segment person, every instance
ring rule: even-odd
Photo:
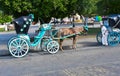
[[[102,20],[104,21],[100,21],[101,28],[102,36],[102,44],[105,46],[109,45],[108,44],[107,40],[108,34],[108,30],[106,26],[107,25],[108,25],[106,21],[107,20]]]
[[[85,17],[84,24],[84,26],[87,26],[88,24],[88,17]]]
[[[80,15],[77,13],[76,12],[75,19],[76,20],[80,20]]]

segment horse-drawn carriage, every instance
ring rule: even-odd
[[[32,43],[29,36],[28,35],[29,26],[30,26],[34,18],[34,16],[35,15],[31,14],[28,16],[24,16],[14,20],[13,22],[15,27],[15,32],[16,30],[17,35],[16,37],[12,37],[8,42],[8,48],[11,55],[15,57],[21,57],[25,56],[28,52],[31,46],[34,47],[40,44],[44,45],[45,46],[47,51],[52,54],[57,53],[59,49],[59,45],[58,42],[54,41],[51,37],[44,37],[45,34],[47,30],[51,30],[51,26],[50,22],[49,24],[44,24],[40,25],[43,26],[39,29],[42,31],[39,31],[37,36],[34,37],[34,41]]]
[[[109,32],[107,39],[108,45],[111,46],[115,46],[119,44],[120,42],[120,15],[116,15],[118,16],[109,16],[108,18],[104,18],[103,21],[103,25],[107,25],[106,24],[109,26],[106,26]],[[103,33],[99,32],[96,37],[98,43],[101,44],[102,44],[102,34]]]

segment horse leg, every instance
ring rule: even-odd
[[[72,48],[75,49],[76,48],[76,44],[77,38],[76,36],[73,36],[73,43]]]
[[[58,39],[59,37],[58,41],[60,50],[63,51],[62,46],[63,41],[64,40],[60,39],[61,35],[61,32],[59,28],[57,35]]]
[[[63,41],[63,39],[61,39],[59,40],[60,50],[63,51],[62,45]]]

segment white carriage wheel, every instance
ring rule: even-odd
[[[29,50],[29,46],[28,42],[24,39],[20,38],[16,38],[12,40],[11,40],[9,44],[9,50],[11,55],[15,57],[21,57],[25,56],[28,52]]]
[[[50,41],[47,45],[47,51],[52,54],[53,54],[57,53],[59,49],[59,45],[58,42],[54,41]]]

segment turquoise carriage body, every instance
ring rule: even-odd
[[[106,26],[109,32],[107,39],[108,45],[111,46],[115,46],[119,44],[120,42],[120,15],[116,15],[118,16],[110,17],[103,19],[103,25]],[[97,34],[96,38],[98,43],[101,44],[102,44],[102,33],[101,32]],[[117,29],[117,31],[114,30]],[[119,31],[118,32],[118,30],[119,30]]]
[[[51,30],[51,26],[50,22],[49,24],[42,24],[40,28],[40,30],[37,36],[34,37],[34,41],[32,43],[28,34],[29,27],[31,24],[34,18],[35,17],[31,14],[28,16],[21,17],[19,18],[14,20],[13,22],[15,26],[15,30],[17,34],[17,36],[12,38],[8,41],[8,49],[11,55],[15,57],[21,57],[25,56],[28,52],[30,47],[32,46],[33,47],[38,46],[42,46],[42,49],[44,45],[44,50],[45,50],[52,54],[57,53],[59,49],[59,45],[58,42],[54,41],[53,41],[51,37],[44,37],[45,34],[47,30]]]

